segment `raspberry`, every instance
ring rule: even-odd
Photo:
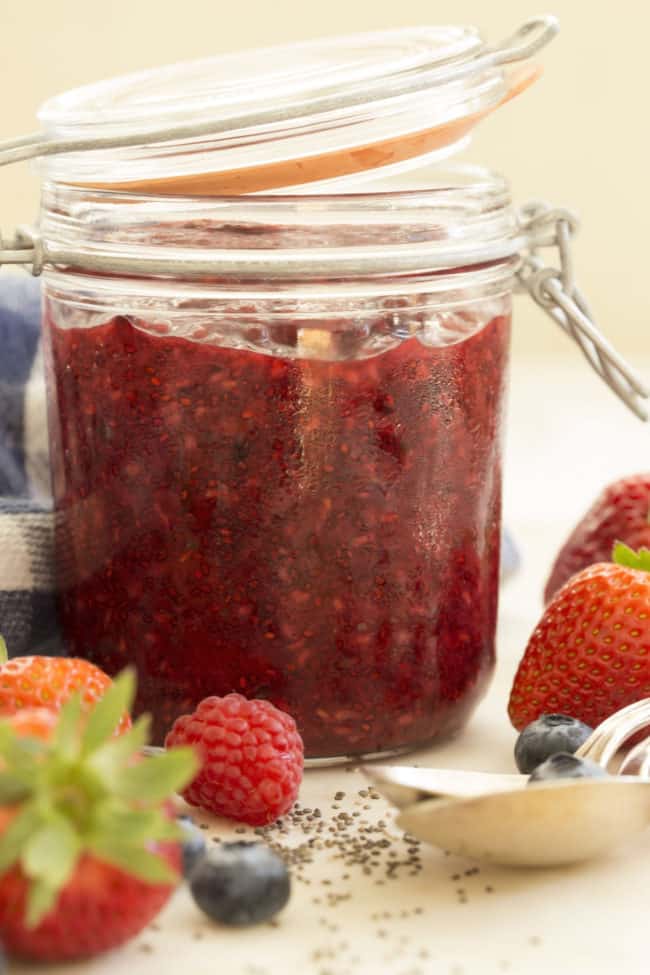
[[[213,696],[204,699],[193,714],[178,717],[166,738],[166,747],[189,743],[197,748],[203,760],[202,769],[183,794],[189,803],[220,815],[256,826],[268,824],[288,811],[297,797],[303,771],[303,743],[292,717],[265,700],[249,700],[238,694],[232,693],[222,697]]]

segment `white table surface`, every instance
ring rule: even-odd
[[[291,901],[274,924],[243,930],[230,930],[205,923],[184,891],[178,892],[155,924],[125,948],[85,964],[47,968],[62,975],[161,975],[183,971],[191,975],[425,975],[598,975],[617,971],[630,975],[650,972],[650,944],[647,937],[650,865],[650,835],[615,857],[577,867],[537,871],[501,869],[475,865],[423,846],[419,849],[420,872],[400,866],[395,880],[384,877],[391,851],[403,856],[407,850],[386,803],[357,796],[366,786],[358,773],[340,768],[306,773],[300,796],[301,805],[320,808],[325,823],[320,839],[329,837],[330,818],[347,809],[362,824],[384,819],[392,845],[377,856],[379,865],[366,874],[358,864],[345,868],[335,857],[338,848],[322,849],[296,874]],[[522,551],[523,568],[502,593],[498,646],[499,662],[493,685],[465,732],[456,741],[413,755],[412,762],[442,767],[513,771],[512,752],[515,736],[504,713],[512,674],[540,610],[540,593],[552,556],[576,518],[606,481],[648,467],[648,430],[618,405],[572,352],[567,352],[568,368],[514,363],[511,389],[505,496],[506,519]],[[229,824],[205,818],[207,837],[242,838]],[[307,839],[296,826],[279,839],[287,846]],[[13,965],[15,975],[35,970],[27,966]],[[337,790],[347,794],[332,810]]]

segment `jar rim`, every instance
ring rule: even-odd
[[[507,259],[520,252],[519,230],[506,179],[482,167],[458,165],[436,172],[424,186],[405,189],[394,183],[375,192],[262,195],[226,197],[175,197],[128,194],[106,190],[90,190],[51,182],[44,185],[40,232],[47,264],[79,271],[186,279],[290,281],[435,273]]]

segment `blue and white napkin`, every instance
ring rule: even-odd
[[[45,653],[57,653],[60,648],[54,601],[53,556],[53,518],[50,505],[44,382],[40,348],[40,290],[38,282],[26,276],[6,276],[0,280],[0,632],[4,637],[13,656],[38,650]]]

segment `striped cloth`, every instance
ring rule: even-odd
[[[62,649],[55,615],[53,567],[53,518],[50,498],[44,382],[40,340],[40,289],[37,280],[24,276],[4,276],[0,282],[0,632],[5,638],[11,654],[18,655],[31,652],[58,653]],[[502,559],[502,576],[508,576],[518,567],[519,556],[509,536],[505,532]]]
[[[50,501],[44,383],[40,346],[40,289],[37,281],[22,275],[3,277],[0,289],[0,633],[4,636],[12,656],[37,650],[46,653],[57,653],[61,646],[55,617],[52,549],[53,537],[53,520]]]

